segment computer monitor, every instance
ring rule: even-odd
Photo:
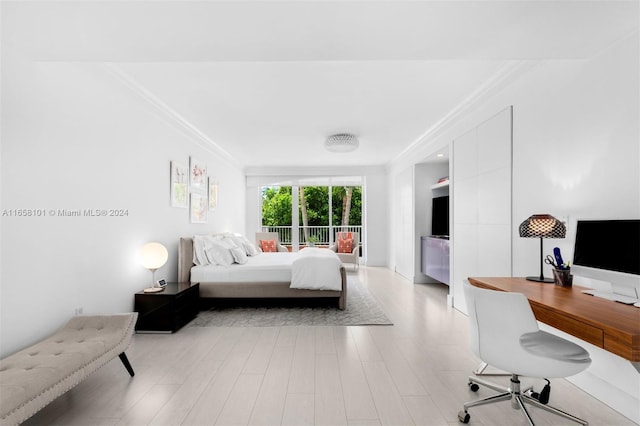
[[[638,298],[640,294],[640,220],[635,218],[630,220],[578,220],[576,227],[572,273],[577,276],[608,282],[614,292]]]

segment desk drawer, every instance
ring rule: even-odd
[[[633,362],[640,362],[640,339],[634,339],[633,336],[623,335],[619,333],[606,333],[604,339],[604,349]]]
[[[536,319],[555,328],[565,332],[592,344],[604,349],[604,335],[603,330],[565,316],[543,307],[532,304],[532,308]]]

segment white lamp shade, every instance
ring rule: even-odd
[[[152,242],[144,245],[141,250],[141,262],[144,267],[151,270],[156,270],[163,266],[166,262],[168,258],[168,252],[166,248],[161,244],[156,242]]]

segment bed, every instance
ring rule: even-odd
[[[194,243],[192,237],[180,238],[179,249],[178,281],[183,282],[200,283],[200,298],[334,298],[339,309],[344,310],[346,306],[347,290],[345,268],[339,265],[336,275],[338,280],[335,284],[336,290],[318,290],[291,288],[292,276],[296,274],[292,269],[293,262],[300,262],[299,258],[304,253],[262,253],[248,258],[248,262],[242,265],[236,264],[224,267],[213,265],[202,266],[194,264]]]

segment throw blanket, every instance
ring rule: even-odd
[[[317,290],[329,290],[342,291],[340,268],[341,262],[336,253],[330,250],[321,248],[306,248],[299,252],[299,256],[292,263],[292,273],[291,288]]]

